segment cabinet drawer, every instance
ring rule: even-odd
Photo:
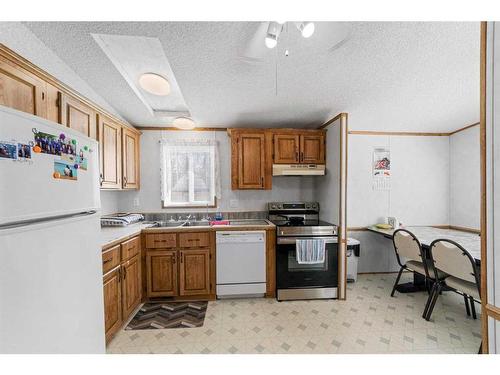
[[[179,247],[183,248],[204,247],[210,247],[210,232],[197,232],[195,233],[179,233]]]
[[[177,246],[176,233],[163,233],[161,234],[146,234],[146,248],[173,248]]]
[[[118,245],[108,249],[102,253],[102,261],[103,275],[105,274],[120,264],[120,245]]]
[[[121,260],[124,261],[129,259],[138,254],[139,254],[140,250],[140,237],[138,236],[121,243]]]

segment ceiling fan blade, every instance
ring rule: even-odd
[[[245,61],[250,62],[258,63],[264,61],[265,57],[269,54],[270,50],[265,45],[265,39],[269,25],[269,22],[261,22],[257,29],[248,42],[241,50],[239,53],[239,58]]]

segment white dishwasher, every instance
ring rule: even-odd
[[[216,293],[218,298],[247,297],[263,296],[266,291],[266,238],[265,231],[218,231],[216,234]]]

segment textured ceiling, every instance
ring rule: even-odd
[[[341,111],[350,113],[350,128],[369,130],[449,131],[477,121],[479,117],[479,23],[349,23],[349,40],[333,51],[328,50],[337,42],[334,23],[317,23],[316,33],[309,39],[302,38],[292,26],[281,37],[277,48],[266,55],[263,63],[251,64],[240,59],[242,49],[260,25],[255,22],[144,22],[137,23],[125,22],[103,23],[29,22],[26,26],[133,125],[169,125],[168,121],[159,121],[151,113],[93,39],[91,34],[110,34],[158,38],[189,110],[199,126],[254,126],[258,127],[281,126],[315,127]],[[289,56],[285,57],[283,51],[289,49]]]

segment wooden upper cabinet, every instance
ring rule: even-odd
[[[140,256],[136,254],[136,256],[124,263],[122,266],[123,281],[122,282],[122,309],[124,317],[128,317],[135,309],[139,305],[142,296],[141,291],[142,290],[141,283],[141,265]]]
[[[46,118],[47,114],[46,97],[45,89],[47,84],[36,76],[21,68],[16,66],[7,59],[0,57],[0,104],[11,108],[38,116]]]
[[[210,294],[210,267],[209,265],[210,253],[209,249],[198,249],[194,250],[179,250],[180,257],[179,294],[181,296],[199,295]]]
[[[101,180],[101,188],[110,189],[121,189],[121,177],[122,173],[121,162],[121,133],[122,127],[105,116],[99,115],[98,120],[100,152],[101,172],[100,178]]]
[[[177,250],[153,250],[147,252],[146,258],[147,280],[147,293],[148,297],[157,297],[176,296],[178,295],[177,274],[177,263],[176,265],[177,254]]]
[[[273,137],[273,144],[274,148],[273,152],[274,158],[274,163],[279,164],[291,164],[299,162],[300,140],[300,136],[296,134],[275,134]]]
[[[106,340],[107,342],[121,325],[122,321],[121,283],[121,276],[120,267],[118,267],[106,275],[103,280],[104,307]]]
[[[122,156],[123,162],[123,189],[139,189],[140,181],[140,174],[139,170],[140,160],[139,147],[140,137],[140,133],[124,127],[122,129],[122,148],[123,152]]]
[[[60,122],[61,124],[77,131],[93,139],[97,139],[96,113],[95,110],[85,104],[78,99],[64,93],[60,93],[59,107],[60,113]]]
[[[304,134],[300,136],[300,163],[320,164],[325,163],[325,134]]]
[[[233,189],[265,189],[265,178],[266,156],[265,135],[263,131],[261,132],[237,132],[232,140]]]

